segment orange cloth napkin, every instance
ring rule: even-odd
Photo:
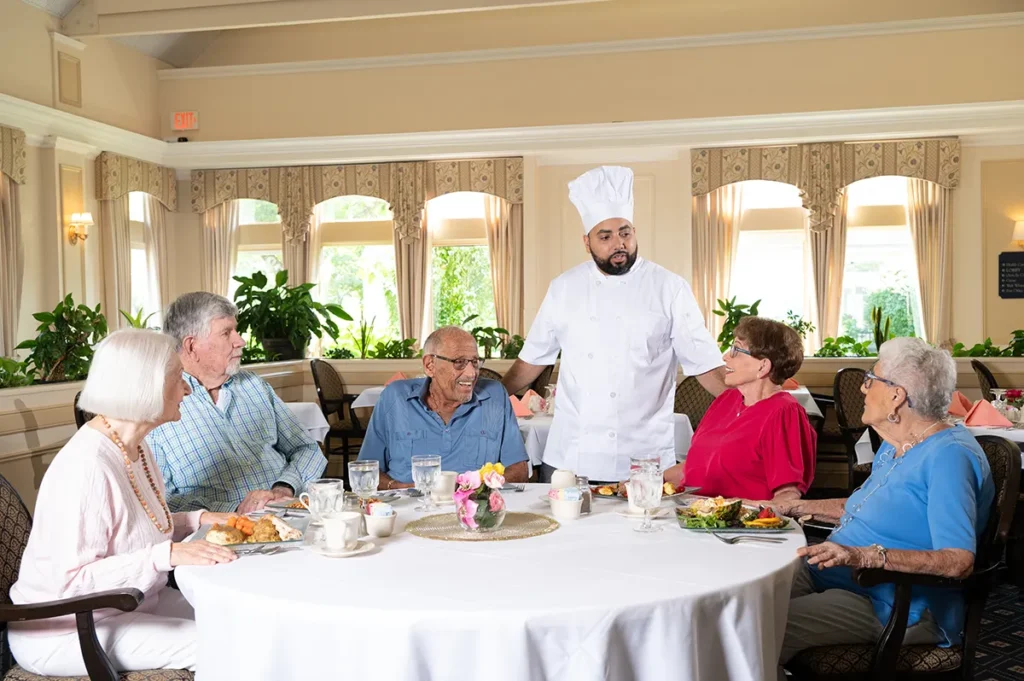
[[[540,398],[539,394],[534,391],[535,390],[530,389],[525,393],[521,399],[522,403],[528,405],[531,398],[535,396]]]
[[[517,418],[522,417],[528,417],[533,415],[526,404],[523,403],[512,394],[510,398],[514,413]]]
[[[782,386],[783,390],[790,391],[796,390],[800,387],[798,383],[794,378],[790,378],[785,380]]]
[[[952,395],[952,399],[947,412],[951,415],[961,417],[966,417],[968,413],[972,408],[972,404],[970,400],[959,391],[954,391]]]
[[[402,380],[406,380],[407,376],[401,372],[397,372],[386,381],[385,386],[390,384],[395,381]]]
[[[983,400],[978,400],[967,414],[964,421],[964,425],[969,426],[1012,427],[1013,424],[1001,414],[998,411],[990,402]]]

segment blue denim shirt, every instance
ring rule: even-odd
[[[429,379],[412,379],[392,382],[382,393],[372,415],[359,455],[359,460],[377,460],[380,464],[380,470],[399,482],[412,483],[411,460],[412,455],[441,455],[443,470],[462,472],[478,469],[488,462],[500,462],[507,467],[527,459],[523,441],[508,395],[500,382],[486,379],[478,380],[471,400],[457,408],[448,425],[426,405]]]

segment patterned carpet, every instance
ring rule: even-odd
[[[1001,584],[994,589],[988,598],[984,615],[976,660],[975,677],[976,681],[1024,681],[1024,599],[1019,602],[1018,589],[1011,585]]]

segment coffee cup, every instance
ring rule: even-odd
[[[343,500],[344,491],[342,480],[326,478],[313,481],[306,485],[306,491],[298,495],[298,500],[310,511],[311,523],[316,524],[321,523],[321,516],[325,513],[337,510],[341,510],[340,506]]]
[[[350,511],[324,513],[322,520],[324,531],[324,536],[326,548],[331,551],[354,550],[358,545],[362,519],[362,514]]]
[[[576,486],[576,476],[573,471],[564,469],[558,469],[552,474],[551,481],[551,489],[561,489]]]
[[[438,477],[437,481],[431,492],[432,498],[438,502],[452,501],[456,486],[457,473],[450,471],[442,471]]]
[[[379,516],[365,515],[365,521],[367,532],[370,536],[382,538],[390,536],[394,530],[396,522],[397,514],[393,514],[389,516]]]

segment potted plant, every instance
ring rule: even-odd
[[[409,339],[399,340],[382,341],[377,343],[375,347],[369,350],[369,356],[374,359],[410,359],[416,357],[416,352],[414,348],[417,339]]]
[[[735,329],[741,319],[746,316],[757,316],[760,299],[750,305],[742,304],[736,304],[736,296],[729,300],[718,300],[719,309],[713,310],[714,315],[725,317],[722,329],[717,339],[722,353],[731,347],[734,341],[734,335]]]
[[[508,336],[509,332],[505,328],[477,326],[470,331],[479,346],[483,349],[484,355],[484,359],[491,359],[494,351],[502,344],[502,336]],[[463,326],[480,316],[474,313],[463,321]]]
[[[93,346],[107,334],[107,323],[98,303],[93,309],[82,304],[75,306],[72,295],[68,294],[52,311],[35,313],[33,317],[41,323],[37,329],[37,338],[20,343],[15,349],[27,349],[31,351],[25,363],[25,372],[39,382],[77,381],[85,378],[94,353]]]
[[[310,291],[316,284],[307,283],[292,287],[287,286],[288,270],[277,272],[273,285],[268,288],[268,279],[264,273],[256,272],[250,277],[237,276],[232,278],[240,284],[235,293],[235,303],[238,308],[237,322],[239,333],[248,332],[253,339],[258,339],[268,357],[276,356],[283,360],[302,358],[312,337],[326,334],[334,340],[338,339],[339,329],[332,317],[348,321],[352,319],[339,305],[318,303],[311,298]]]
[[[521,336],[517,334],[507,339],[503,344],[501,350],[501,359],[517,359],[525,343],[525,339]]]
[[[141,329],[146,329],[150,328],[148,325],[149,321],[156,313],[151,313],[148,315],[144,316],[144,311],[141,307],[134,316],[123,310],[119,310],[120,313],[126,321],[130,328]]]
[[[0,357],[0,389],[24,386],[31,384],[31,380],[25,372],[25,364],[12,358]]]

